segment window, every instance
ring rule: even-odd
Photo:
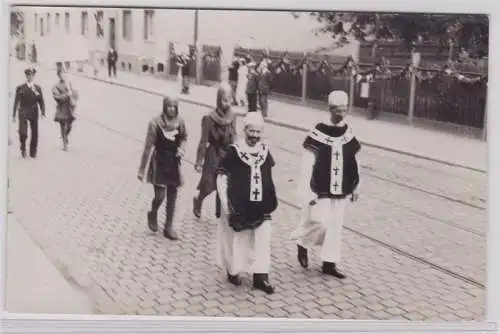
[[[83,36],[87,36],[88,32],[88,13],[85,11],[81,13],[81,33]]]
[[[66,32],[70,32],[70,13],[66,12],[68,13],[65,13],[65,28]]]
[[[102,10],[100,10],[95,14],[96,26],[96,37],[99,39],[104,38],[104,34],[103,23],[104,14]]]
[[[128,41],[132,41],[132,14],[131,10],[123,10],[122,13],[123,18],[122,19],[122,36],[124,40]]]
[[[57,13],[55,15],[55,24],[56,28],[59,28],[60,26],[60,15],[61,14]]]
[[[153,24],[154,14],[154,10],[144,10],[144,40],[151,40],[153,37],[153,31],[154,27]]]
[[[34,16],[34,31],[37,32],[38,32],[38,25],[39,23],[38,18],[38,14],[35,13]]]
[[[44,36],[44,19],[42,18],[40,18],[40,36]]]
[[[50,19],[51,21],[51,17],[50,13],[47,13],[46,31],[47,34],[51,33],[50,32],[50,27],[51,29],[50,23],[51,23]]]

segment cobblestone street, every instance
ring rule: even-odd
[[[70,140],[69,152],[62,152],[57,123],[53,122],[54,104],[49,92],[56,79],[55,73],[39,68],[37,80],[44,90],[48,113],[47,119],[40,122],[40,141],[39,156],[36,160],[20,158],[14,124],[10,132],[14,143],[10,148],[10,199],[14,215],[68,279],[79,285],[93,300],[96,314],[117,314],[312,318],[351,319],[460,321],[483,320],[485,307],[486,217],[485,204],[487,181],[486,175],[375,149],[364,148],[361,158],[362,178],[359,201],[348,208],[344,236],[342,268],[349,277],[343,282],[321,276],[318,258],[308,272],[299,267],[295,257],[295,246],[289,237],[299,218],[294,196],[303,133],[267,124],[266,133],[277,164],[274,173],[281,202],[276,212],[272,246],[273,266],[270,279],[277,287],[276,294],[268,296],[249,288],[250,277],[245,277],[245,285],[238,290],[227,284],[224,270],[215,266],[215,234],[217,222],[212,211],[214,200],[213,195],[205,202],[202,220],[196,221],[191,212],[191,203],[199,177],[192,166],[200,134],[200,121],[207,108],[181,102],[180,111],[186,121],[188,133],[187,157],[183,167],[186,182],[179,198],[175,224],[182,241],[172,242],[147,231],[146,216],[152,197],[151,187],[138,181],[136,175],[148,120],[160,113],[161,98],[146,93],[73,76],[72,80],[80,95],[76,121]],[[23,80],[21,66],[13,66],[10,89]]]

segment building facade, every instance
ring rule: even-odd
[[[105,61],[105,53],[113,46],[119,53],[119,69],[140,72],[143,65],[148,64],[155,68],[159,63],[168,70],[170,49],[171,45],[182,46],[182,51],[195,40],[195,27],[197,26],[197,37],[199,45],[221,46],[225,51],[238,46],[250,48],[267,48],[275,50],[303,51],[332,43],[329,36],[316,36],[312,32],[318,23],[309,18],[295,19],[289,13],[279,12],[198,10],[198,21],[195,25],[195,10],[179,9],[60,7],[48,7],[14,7],[15,11],[22,11],[24,19],[24,42],[29,45],[34,43],[41,47],[54,35],[78,36],[85,39],[89,52],[89,60]]]

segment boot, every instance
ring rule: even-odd
[[[308,250],[300,245],[297,245],[297,257],[299,262],[301,266],[302,267],[306,269],[308,268]]]
[[[346,276],[337,270],[336,265],[335,263],[327,262],[323,262],[322,269],[322,271],[324,274],[333,276],[339,279],[344,279],[347,277]]]
[[[241,277],[240,279],[239,275],[231,275],[228,271],[227,276],[227,281],[236,286],[240,286],[242,284]]]
[[[193,197],[193,213],[194,215],[198,220],[201,216],[201,203],[198,199],[197,197]]]
[[[270,285],[268,277],[268,274],[254,274],[253,277],[253,287],[258,290],[260,290],[268,294],[272,294],[275,292],[274,287]]]
[[[21,150],[21,156],[22,158],[26,158],[26,150]]]
[[[164,228],[164,234],[163,232],[164,237],[170,240],[175,241],[179,240],[179,238],[173,227],[172,221],[167,221]]]
[[[148,226],[151,231],[156,233],[158,231],[157,214],[156,212],[150,211],[149,211],[147,215],[148,222]]]

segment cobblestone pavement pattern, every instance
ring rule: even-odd
[[[10,162],[12,207],[15,216],[58,267],[93,297],[96,313],[115,314],[267,317],[438,320],[481,320],[484,316],[484,290],[401,255],[358,235],[345,230],[343,267],[349,278],[343,282],[324,277],[317,271],[318,259],[312,270],[304,271],[296,264],[294,244],[287,238],[299,218],[297,210],[282,203],[275,215],[272,280],[277,286],[277,293],[269,296],[250,290],[248,276],[244,288],[236,289],[226,284],[224,272],[214,265],[215,222],[212,211],[213,197],[205,205],[204,218],[199,221],[193,219],[190,205],[198,177],[189,163],[184,165],[186,183],[179,199],[176,223],[183,241],[173,243],[147,232],[144,220],[152,195],[151,188],[138,182],[135,177],[148,120],[159,112],[160,99],[146,94],[74,77],[74,84],[80,88],[81,100],[68,154],[60,150],[57,125],[52,121],[54,106],[48,94],[55,75],[40,70],[38,80],[47,95],[49,116],[40,126],[40,157],[36,160],[20,160],[16,144],[11,146]],[[478,280],[484,282],[484,237],[457,228],[470,227],[484,234],[484,212],[477,212],[436,198],[430,199],[418,192],[402,189],[367,176],[363,185],[362,200],[348,209],[349,226]],[[418,185],[448,190],[447,182],[453,178],[480,198],[484,195],[480,177],[463,175],[461,171],[448,172],[416,161],[400,161],[386,153],[363,153],[363,163],[388,178],[406,177]],[[298,158],[296,154],[275,148],[273,153],[278,163],[275,174],[280,194],[292,193]],[[181,103],[181,112],[189,126],[188,160],[193,160],[200,129],[200,117],[207,109]],[[299,150],[298,146],[287,140],[293,133],[275,128],[270,139],[274,146],[286,145],[289,150]],[[23,78],[19,68],[12,76],[12,86]],[[437,221],[452,221],[457,227]],[[414,177],[409,168],[420,172]]]

